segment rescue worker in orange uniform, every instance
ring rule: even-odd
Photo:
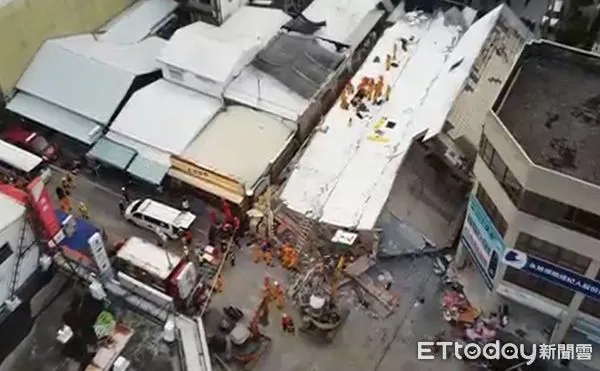
[[[386,87],[385,93],[384,95],[385,101],[389,101],[391,92],[391,86],[388,84]]]
[[[346,92],[346,90],[343,90],[340,97],[340,106],[342,110],[348,110],[349,108],[349,104]]]
[[[261,260],[262,256],[261,247],[259,243],[254,243],[254,244],[252,248],[252,254],[254,263],[259,263]]]
[[[222,292],[223,291],[224,281],[221,273],[216,278],[216,280],[214,290],[218,293]]]
[[[273,284],[271,292],[272,296],[272,299],[275,301],[277,309],[282,310],[283,308],[283,293],[281,288],[279,282],[275,281]]]
[[[70,199],[68,196],[66,196],[60,199],[60,207],[63,212],[67,213],[71,213],[72,211],[72,207]]]
[[[291,255],[290,258],[288,269],[292,270],[296,270],[298,265],[299,260],[298,253],[294,250],[293,250]]]
[[[288,333],[295,334],[295,328],[293,320],[287,313],[283,313],[281,319],[282,331]]]
[[[272,297],[272,290],[269,277],[265,276],[264,280],[263,285],[262,295],[267,304],[271,301]]]
[[[271,243],[267,240],[265,240],[262,245],[261,248],[262,254],[262,258],[268,266],[274,266],[273,262],[272,249]]]
[[[383,76],[379,76],[379,77],[374,87],[374,93],[373,102],[377,101],[381,96],[383,92],[384,84]]]

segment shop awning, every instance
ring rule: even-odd
[[[172,168],[168,171],[170,176],[190,185],[194,187],[202,190],[208,193],[219,197],[227,200],[237,205],[241,205],[244,200],[243,196],[237,193],[230,191],[211,183],[187,174],[177,169]]]
[[[11,111],[65,135],[69,136],[88,145],[92,144],[101,136],[103,127],[91,120],[54,104],[23,92],[19,92],[7,103],[7,109]]]
[[[169,170],[169,166],[146,158],[142,156],[138,155],[133,160],[127,169],[128,173],[129,173],[133,176],[148,182],[155,185],[159,185],[162,181]]]
[[[132,160],[136,155],[136,151],[135,150],[105,138],[101,138],[92,148],[88,153],[88,156],[111,165],[120,170],[125,170]]]

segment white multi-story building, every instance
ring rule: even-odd
[[[40,249],[29,219],[31,215],[26,206],[27,199],[25,194],[17,190],[10,196],[0,191],[0,330],[2,337],[0,344],[0,370],[11,370],[12,359],[11,354],[29,333],[33,325],[29,300],[39,287],[38,264]]]
[[[469,255],[488,288],[487,302],[493,307],[504,299],[506,303],[517,302],[538,312],[536,316],[548,323],[551,335],[546,341],[559,342],[563,341],[587,343],[600,340],[600,56],[546,41],[534,41],[525,46],[485,120],[474,171],[476,182],[471,196],[457,256],[457,266],[461,266],[463,259]]]

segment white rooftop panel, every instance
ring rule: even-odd
[[[17,84],[17,88],[22,91],[102,124],[107,124],[129,89],[136,75],[148,73],[159,69],[154,59],[165,42],[157,38],[149,38],[138,44],[132,45],[116,45],[97,41],[90,35],[80,35],[46,41],[37,53]]]
[[[226,110],[218,114],[213,120],[188,147],[182,156],[187,159],[239,180],[250,189],[266,171],[269,164],[285,146],[294,131],[292,123],[284,122],[281,118],[241,106],[229,106]]]
[[[413,121],[414,115],[428,98],[428,92],[443,69],[446,59],[458,40],[460,33],[459,27],[446,24],[441,12],[432,19],[410,12],[391,28],[386,31],[351,82],[356,87],[364,75],[377,79],[381,75],[392,87],[390,100],[379,106],[370,106],[370,112],[361,120],[351,111],[342,110],[338,101],[327,115],[322,125],[325,130],[318,131],[312,139],[293,172],[281,195],[283,202],[293,210],[330,224],[359,229],[372,229],[387,198],[397,171],[403,161],[404,155],[416,135],[425,131],[430,123]],[[385,56],[392,53],[394,42],[398,47],[397,59],[398,67],[385,71]],[[408,40],[407,51],[402,51],[401,38]],[[372,140],[377,130],[382,140]],[[393,128],[388,126],[387,122],[394,122]],[[375,57],[379,57],[379,62],[375,63]]]
[[[245,6],[240,9],[219,27],[209,25],[202,22],[197,22],[178,30],[171,38],[159,57],[160,61],[223,84],[227,82],[252,60],[261,47],[267,43],[290,18],[282,10]]]
[[[89,34],[84,34],[52,40],[66,49],[90,59],[104,63],[117,69],[126,71],[134,75],[140,75],[152,72],[157,71],[160,67],[156,60],[159,55],[162,48],[166,45],[166,41],[158,37],[149,37],[137,43],[125,45],[121,45],[110,42],[105,42],[98,40]]]
[[[193,91],[161,79],[135,92],[111,125],[111,131],[123,135],[141,143],[171,154],[181,154],[194,137],[200,132],[218,111],[221,107],[221,102],[217,99]]]
[[[3,140],[0,140],[0,161],[4,163],[9,165],[14,168],[25,172],[29,172],[31,171],[42,162],[42,158],[39,157],[29,152]]]
[[[303,15],[312,22],[318,22],[325,21],[326,25],[315,33],[316,36],[328,40],[347,45],[354,45],[353,33],[361,27],[361,23],[366,20],[368,14],[376,8],[376,1],[366,0],[315,0],[304,10]],[[375,10],[374,16],[377,18],[383,16],[384,12]],[[365,32],[370,32],[370,29]]]
[[[430,126],[424,140],[430,139],[442,131],[447,116],[452,108],[455,99],[463,89],[466,81],[470,74],[474,63],[501,14],[504,5],[500,5],[480,19],[467,29],[448,59],[440,75],[429,93],[429,98],[414,120],[418,122],[429,122]]]
[[[18,89],[81,115],[102,124],[107,124],[129,88],[135,76],[126,71],[118,69],[101,62],[74,53],[52,40],[44,43],[17,84]]]
[[[117,253],[117,257],[163,280],[167,279],[172,271],[181,260],[181,258],[171,253],[164,249],[137,237],[130,237]]]
[[[251,65],[247,65],[241,72],[228,86],[225,91],[225,98],[264,111],[295,122],[305,112],[310,102],[290,89],[270,75],[259,70]]]
[[[177,8],[178,4],[173,0],[142,0],[135,3],[129,8],[124,11],[101,29],[103,33],[98,36],[98,40],[121,44],[131,44],[139,42],[156,31],[156,27],[160,26],[173,12]]]

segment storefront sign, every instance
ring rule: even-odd
[[[51,240],[61,231],[61,226],[56,216],[50,200],[50,196],[41,177],[36,177],[27,187],[27,191],[29,195],[31,204],[42,227],[46,239]]]
[[[96,232],[88,239],[88,243],[93,257],[96,264],[103,279],[108,280],[112,279],[114,275],[105,247],[104,242],[100,233]]]
[[[600,299],[600,282],[586,277],[580,274],[563,268],[548,262],[534,257],[517,250],[509,249],[503,254],[503,261],[510,266],[524,271],[550,282],[567,288],[595,299]]]
[[[193,177],[217,186],[222,188],[228,191],[233,192],[242,196],[245,196],[245,189],[240,183],[233,179],[217,173],[217,172],[210,170],[175,156],[171,156],[171,163],[172,167],[184,173]]]
[[[472,256],[485,281],[487,286],[491,288],[497,270],[499,258],[503,253],[505,249],[503,238],[498,232],[487,214],[478,200],[472,194],[469,200],[468,209],[459,244],[468,250]]]

